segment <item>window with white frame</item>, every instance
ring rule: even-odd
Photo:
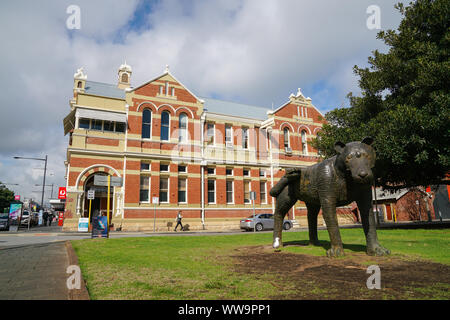
[[[248,129],[249,128],[242,128],[242,148],[244,149],[248,149],[249,146],[248,141],[249,143]]]
[[[266,183],[265,181],[261,181],[260,184],[260,194],[261,204],[266,204],[267,202],[266,187]]]
[[[227,146],[231,147],[233,144],[232,130],[232,126],[230,125],[226,125],[225,128],[225,142],[226,146]]]
[[[151,117],[151,112],[149,109],[145,109],[143,110],[142,119],[142,130],[141,137],[144,138],[151,138],[151,121],[152,115]]]
[[[170,116],[169,112],[165,111],[163,111],[161,115],[161,141],[168,141],[169,139],[169,132],[170,120]]]
[[[207,191],[208,203],[214,204],[215,202],[215,180],[213,179],[208,179],[207,182]]]
[[[283,130],[284,142],[284,148],[289,148],[289,130],[288,128],[284,128]]]
[[[302,150],[302,151],[304,155],[308,154],[307,147],[307,142],[306,131],[304,130],[302,130],[301,133]]]
[[[150,181],[150,177],[148,176],[140,176],[140,202],[149,202]]]
[[[160,186],[159,199],[161,203],[168,203],[169,201],[168,194],[169,196],[169,178],[167,177],[160,177]]]
[[[207,123],[207,132],[206,136],[207,140],[207,144],[214,144],[214,124],[212,123]]]
[[[185,113],[181,113],[179,117],[179,142],[186,142],[188,133],[187,128],[188,118],[186,114]]]
[[[178,181],[178,202],[181,203],[185,203],[187,202],[186,193],[186,181],[188,181],[184,178],[179,178]]]
[[[250,203],[250,181],[244,181],[244,203]]]
[[[226,199],[227,203],[232,203],[234,202],[233,193],[233,181],[231,180],[227,180],[226,183]]]

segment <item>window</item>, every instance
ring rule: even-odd
[[[169,84],[166,80],[165,85],[165,94],[168,95],[169,93]]]
[[[105,131],[113,132],[114,130],[114,122],[110,121],[104,121],[103,128],[104,132]]]
[[[244,181],[244,203],[250,203],[250,181]]]
[[[82,83],[80,80],[77,84],[77,88],[82,88]]]
[[[208,180],[207,181],[208,199],[208,203],[215,203],[215,180],[210,179]]]
[[[233,145],[232,128],[230,125],[226,125],[225,128],[225,142],[226,146],[231,146]]]
[[[168,172],[169,170],[169,165],[167,164],[160,164],[160,171],[163,172]]]
[[[187,128],[187,124],[188,118],[186,114],[185,113],[181,113],[179,119],[179,142],[186,142],[187,140],[187,132],[188,134]]]
[[[214,175],[215,173],[215,168],[213,168],[209,167],[208,169],[207,167],[207,174],[210,175]]]
[[[243,169],[243,175],[246,176],[250,176],[250,170],[248,169]]]
[[[248,128],[242,128],[242,148],[247,149],[248,149]]]
[[[178,168],[178,172],[181,173],[186,173],[187,171],[187,169],[185,165],[179,165]]]
[[[168,190],[169,186],[168,182],[168,178],[162,177],[160,179],[160,202],[165,203],[163,202],[167,203],[168,201]]]
[[[233,175],[233,169],[229,168],[226,168],[226,175]]]
[[[125,131],[125,123],[121,122],[116,122],[115,127],[115,132],[124,133]]]
[[[303,130],[302,129],[301,134],[302,150],[303,154],[307,154],[307,143],[306,132],[307,131]]]
[[[265,170],[260,168],[259,171],[259,176],[261,177],[265,177]]]
[[[214,144],[214,124],[210,123],[207,123],[207,143],[210,144]]]
[[[141,168],[140,166],[141,171],[149,171],[150,169],[150,163],[142,162],[141,163]]]
[[[284,128],[283,132],[284,136],[284,148],[288,148],[289,146],[289,130],[288,128]]]
[[[82,129],[90,129],[90,119],[81,118],[79,121],[79,128]]]
[[[227,203],[233,203],[233,181],[226,181],[226,199]]]
[[[168,141],[169,139],[169,129],[170,117],[169,112],[165,111],[161,113],[161,140],[164,141]]]
[[[149,177],[147,176],[141,176],[140,179],[140,202],[148,202],[149,200]]]
[[[261,204],[265,204],[267,203],[266,190],[266,182],[261,181],[260,184],[260,194]]]
[[[178,202],[182,203],[186,203],[187,202],[186,197],[186,179],[178,179]]]
[[[142,138],[150,138],[151,136],[151,111],[148,109],[144,109],[142,117]]]
[[[121,82],[128,83],[128,75],[129,74],[123,73],[121,78]]]
[[[164,86],[160,85],[159,90],[159,94],[162,95],[163,95],[163,87]]]
[[[91,128],[93,130],[100,130],[101,132],[102,128],[102,122],[104,121],[96,119],[92,119]]]
[[[171,90],[171,96],[174,97],[175,95],[175,87],[172,87]]]

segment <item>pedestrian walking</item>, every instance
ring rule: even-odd
[[[53,213],[52,211],[51,214],[50,212],[48,218],[49,222],[49,226],[51,226],[53,218],[54,218]]]
[[[48,217],[48,212],[45,211],[43,214],[44,226],[47,226],[47,222],[49,215]]]
[[[179,211],[176,218],[176,222],[177,222],[176,226],[174,230],[176,233],[178,225],[182,226],[181,227],[181,230],[183,230],[183,226],[181,222],[182,220],[182,218],[181,211]]]

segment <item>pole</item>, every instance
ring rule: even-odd
[[[110,224],[109,218],[110,200],[110,175],[108,175],[107,182],[108,180],[107,195],[107,235],[109,238],[109,234]]]
[[[256,232],[256,225],[255,210],[255,201],[254,199],[252,200],[253,204],[253,214],[254,228],[254,232]]]
[[[156,217],[156,204],[154,204],[154,225],[153,232],[155,232]]]
[[[90,224],[91,218],[91,205],[92,199],[90,199],[89,202],[89,216],[88,220],[89,218],[88,223],[88,233],[89,231]]]
[[[44,199],[45,183],[46,176],[47,160],[47,156],[46,154],[45,161],[44,172],[43,183],[42,190],[41,205],[43,211],[44,209]]]

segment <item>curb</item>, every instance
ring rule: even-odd
[[[68,300],[90,300],[89,294],[87,289],[85,280],[83,279],[81,274],[80,273],[81,279],[81,287],[80,289],[76,289],[68,290]],[[78,258],[72,246],[70,241],[65,241],[65,243],[67,251],[69,263],[69,265],[75,265],[79,266],[78,263]]]

